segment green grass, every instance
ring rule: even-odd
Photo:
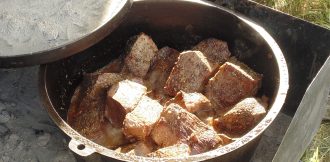
[[[255,1],[266,5],[274,8],[281,11],[289,14],[303,19],[319,25],[324,27],[330,29],[330,0],[255,0]]]

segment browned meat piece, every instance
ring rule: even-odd
[[[189,142],[188,142],[191,149],[191,154],[197,154],[205,152],[210,150],[216,147],[221,143],[221,145],[223,144],[222,140],[216,133],[213,129],[209,129],[209,130],[200,131],[199,133],[194,134],[190,137]]]
[[[134,154],[138,156],[145,156],[152,152],[153,152],[155,146],[150,142],[148,141],[141,141],[139,142],[138,142],[134,149]]]
[[[95,139],[93,141],[99,144],[112,149],[127,143],[130,141],[125,137],[121,128],[116,128],[112,126],[109,122],[104,122],[106,123],[103,128],[102,131],[102,133]]]
[[[175,144],[179,142],[180,140],[180,138],[179,137],[175,135],[175,131],[171,129],[171,125],[170,124],[165,118],[161,117],[159,121],[154,127],[151,133],[151,136],[152,138],[159,146],[164,147],[170,146]]]
[[[227,62],[220,67],[218,72],[209,81],[206,87],[206,96],[210,99],[212,103],[216,104],[220,109],[223,108],[234,105],[242,99],[247,97],[254,96],[257,92],[261,84],[262,76],[251,69],[244,64],[240,62],[233,58],[230,62]]]
[[[165,92],[162,90],[156,91],[158,90],[151,90],[153,91],[149,91],[146,95],[151,98],[156,100],[162,105],[163,105],[171,99],[171,97],[163,93]]]
[[[143,96],[133,111],[127,114],[124,120],[123,125],[123,130],[126,136],[130,137],[132,136],[138,139],[143,140],[149,135],[153,127],[157,122],[158,121],[163,110],[163,106],[159,104],[156,100],[152,100],[152,99],[146,96]]]
[[[102,114],[103,109],[102,105],[103,105],[102,99],[98,99],[96,96],[96,102],[92,102],[88,105],[84,105],[80,104],[83,100],[85,103],[89,103],[86,100],[92,101],[92,96],[86,96],[85,93],[87,91],[87,87],[86,87],[82,84],[80,85],[79,85],[74,94],[71,100],[71,103],[68,112],[67,120],[70,126],[72,127],[82,135],[93,140],[97,139],[98,138],[103,135],[103,128],[106,124],[103,119]],[[90,110],[89,107],[90,106],[91,106]]]
[[[219,136],[222,140],[224,145],[226,145],[234,141],[235,139],[232,138],[224,134],[218,134]]]
[[[213,70],[217,68],[220,64],[221,65],[228,60],[231,54],[228,48],[227,42],[222,41],[214,38],[211,38],[204,40],[197,44],[193,49],[194,50],[200,51],[207,57],[208,61],[212,64],[212,68]]]
[[[108,64],[95,72],[96,73],[102,74],[103,73],[120,73],[122,70],[124,63],[123,59],[121,58],[122,57],[118,58],[112,61]]]
[[[190,113],[178,105],[173,103],[166,107],[165,111],[162,113],[162,117],[160,121],[154,128],[152,132],[151,136],[156,143],[161,146],[167,146],[174,143],[181,143],[179,142],[187,143],[191,148],[193,153],[199,153],[207,151],[213,148],[222,143],[221,139],[213,129],[205,124],[197,117],[194,114]],[[158,132],[168,132],[163,134]],[[173,142],[168,142],[167,140],[171,140]]]
[[[85,75],[82,82],[78,87],[75,92],[72,98],[71,104],[68,113],[68,122],[73,126],[77,127],[78,130],[83,130],[83,125],[79,122],[86,122],[91,123],[88,125],[93,125],[93,121],[88,121],[93,119],[92,114],[97,119],[103,120],[103,115],[101,114],[104,110],[104,97],[105,99],[107,89],[113,84],[123,79],[121,75],[113,73],[105,73],[100,75],[90,74]],[[80,116],[85,114],[86,118]],[[86,112],[90,112],[90,114],[86,113]],[[84,130],[87,132],[90,130]],[[88,134],[90,133],[85,133]]]
[[[123,126],[123,122],[125,117],[128,112],[126,110],[119,102],[115,100],[110,96],[108,95],[106,99],[106,102],[104,116],[113,126],[117,128],[121,128]]]
[[[264,105],[254,98],[246,98],[238,103],[230,110],[221,117],[220,117],[214,121],[214,126],[221,131],[224,131],[232,135],[243,135],[249,131],[265,116],[266,112]]]
[[[100,75],[90,74],[85,75],[83,80],[81,84],[76,90],[72,99],[70,107],[68,113],[68,123],[76,130],[81,134],[86,137],[96,142],[101,141],[105,141],[105,138],[108,136],[106,132],[107,128],[112,126],[104,119],[104,110],[106,94],[107,89],[113,84],[123,79],[120,74],[109,73],[105,73]],[[121,138],[120,133],[114,133],[119,137],[112,140],[114,141],[107,140],[106,143],[99,143],[109,147],[114,147],[124,142],[124,138]]]
[[[83,93],[86,91],[87,87],[83,86],[83,84],[80,84],[75,90],[73,96],[72,95],[70,106],[67,113],[67,121],[72,127],[72,124],[76,118],[77,115],[79,115],[78,111],[79,112],[81,113],[80,107],[80,103],[85,94]]]
[[[102,73],[104,74],[97,75],[95,81],[95,83],[90,92],[91,93],[86,95],[92,95],[97,96],[97,94],[101,93],[102,90],[102,93],[106,92],[109,88],[111,86],[125,79],[125,77],[120,74],[114,73]]]
[[[169,75],[170,75],[171,71],[175,64],[177,60],[180,53],[174,49],[168,47],[164,47],[158,51],[147,74],[146,79],[149,85],[151,86],[147,87],[154,91],[148,94],[148,96],[159,101],[163,105],[169,98],[170,100],[169,96],[165,95],[164,91],[164,87]]]
[[[155,146],[154,144],[149,141],[141,141],[131,144],[120,147],[115,150],[116,152],[125,153],[133,155],[142,156],[146,156],[154,150]]]
[[[194,114],[202,121],[206,124],[210,126],[213,126],[213,123],[215,112],[213,108],[211,109],[209,109],[195,112]]]
[[[105,117],[116,127],[121,127],[125,117],[127,113],[131,112],[136,106],[144,94],[146,93],[147,89],[146,87],[138,83],[128,80],[124,80],[112,86],[108,92],[107,95],[105,111]]]
[[[127,78],[128,79],[141,84],[144,84],[144,80],[141,78],[136,76],[132,73],[131,73],[126,65],[124,65],[120,73],[121,74]]]
[[[151,66],[147,75],[147,79],[151,85],[151,89],[153,90],[162,91],[166,82],[167,79],[170,74],[173,67],[174,67],[175,63],[177,60],[180,53],[174,49],[168,47],[164,47],[158,51],[154,59],[152,66]]]
[[[185,157],[190,155],[190,149],[188,145],[183,143],[178,144],[167,147],[161,148],[157,150],[156,151],[149,154],[146,156],[152,157],[169,158],[181,157]]]
[[[189,112],[193,113],[202,121],[206,124],[210,126],[213,126],[212,121],[213,121],[214,111],[213,107],[211,103],[203,94],[199,93],[186,93],[182,91],[181,91],[177,93],[177,94],[174,98],[165,103],[165,106],[171,104],[171,103],[175,103],[179,105],[183,108],[187,110]]]
[[[81,91],[74,93],[77,94],[73,96],[73,99],[77,98],[77,104],[78,102],[80,106],[81,104],[80,110],[82,110],[85,108],[90,108],[87,106],[83,106],[89,104],[94,104],[99,101],[100,96],[105,95],[109,87],[125,78],[122,75],[114,73],[107,73],[99,74],[93,73],[91,74],[85,74],[82,82],[77,89],[80,89]]]
[[[178,91],[182,90],[188,93],[193,92],[200,92],[203,90],[204,86],[205,83],[210,76],[212,69],[210,65],[205,56],[201,52],[197,51],[187,51],[182,53],[181,53],[176,64],[172,70],[168,79],[166,82],[164,89],[167,94],[171,96],[175,96],[176,95]]]
[[[157,46],[155,44],[151,38],[147,35],[143,33],[133,37],[129,42],[129,47],[127,55],[125,59],[125,66],[127,66],[130,72],[139,77],[144,77],[147,73],[151,63],[151,61],[156,54],[158,50]]]
[[[183,91],[179,91],[175,97],[171,100],[166,103],[166,105],[169,105],[171,103],[175,103],[186,109],[189,112],[194,113],[198,111],[209,110],[212,108],[211,102],[202,94],[200,93],[186,93]]]
[[[122,146],[118,147],[115,151],[115,152],[124,153],[129,153],[133,152],[132,149],[133,151],[137,144],[137,141],[136,143],[132,143]]]

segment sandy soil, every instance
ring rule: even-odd
[[[47,112],[43,109],[39,101],[38,86],[37,79],[38,81],[38,67],[33,67],[29,68],[25,68],[14,70],[0,70],[0,162],[25,161],[29,161],[33,162],[40,161],[61,162],[68,161],[76,161],[73,155],[67,148],[67,141],[62,133],[48,116]]]

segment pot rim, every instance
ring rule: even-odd
[[[274,102],[269,109],[267,114],[259,123],[259,124],[246,134],[237,140],[231,143],[216,149],[200,154],[188,156],[187,157],[171,158],[144,157],[115,152],[114,150],[109,149],[97,144],[82,136],[70,126],[62,119],[55,109],[48,95],[46,79],[47,69],[47,65],[41,65],[39,71],[39,89],[42,101],[49,115],[62,131],[68,135],[71,139],[69,146],[71,150],[82,156],[88,156],[95,152],[111,158],[126,161],[201,161],[211,159],[226,154],[235,150],[250,142],[262,133],[274,120],[280,111],[284,103],[289,86],[289,78],[287,66],[283,53],[278,45],[272,37],[265,29],[246,17],[240,14],[210,2],[195,0],[177,0],[180,1],[190,3],[197,3],[209,7],[213,7],[226,12],[234,16],[253,29],[267,42],[272,51],[277,63],[279,72],[279,87],[275,96]],[[80,145],[85,145],[84,149],[78,149]],[[146,0],[134,0],[134,3],[140,1],[148,1]],[[162,2],[167,0],[158,0]]]

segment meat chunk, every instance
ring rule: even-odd
[[[128,44],[129,44],[127,55],[125,59],[125,66],[127,66],[130,72],[131,72],[138,77],[144,77],[147,73],[151,63],[151,61],[156,54],[158,50],[157,46],[155,44],[151,38],[147,35],[143,33],[141,33],[130,40]]]
[[[102,132],[97,138],[93,140],[94,142],[109,148],[113,149],[117,147],[128,143],[129,141],[125,136],[123,133],[122,129],[113,127],[109,122],[105,122],[105,124],[102,130]]]
[[[118,147],[115,151],[115,152],[122,153],[132,153],[137,144],[137,141],[136,143],[132,143],[122,146]]]
[[[117,101],[113,99],[110,95],[107,95],[105,109],[104,116],[113,126],[117,128],[121,128],[123,124],[124,119],[127,113],[128,113],[124,107]]]
[[[90,74],[85,75],[82,82],[76,90],[72,98],[70,106],[68,113],[68,123],[76,130],[81,134],[86,137],[96,142],[101,141],[105,141],[103,140],[112,134],[106,135],[107,128],[112,126],[104,119],[104,110],[106,94],[107,91],[110,86],[123,79],[120,74],[109,73],[105,73],[100,75]],[[120,137],[119,133],[117,133],[118,137],[112,141],[106,141],[105,146],[109,147],[113,147],[122,143],[124,139]]]
[[[107,95],[105,111],[105,116],[113,125],[117,127],[121,127],[125,117],[127,113],[131,112],[136,106],[144,94],[146,93],[147,89],[146,87],[138,83],[128,80],[124,80],[112,86],[110,90],[108,91]]]
[[[194,114],[202,121],[206,124],[210,126],[213,126],[214,115],[216,114],[215,110],[213,107],[210,109],[204,109],[200,111],[195,112]]]
[[[90,97],[84,95],[86,91],[87,87],[82,86],[84,85],[79,85],[79,86],[76,90],[71,100],[71,103],[68,111],[68,115],[67,120],[70,126],[80,133],[82,135],[93,140],[94,140],[101,136],[103,132],[103,128],[106,124],[103,119],[102,116],[103,107],[102,106],[104,105],[101,99],[98,99],[94,102],[89,103],[90,109],[89,107],[88,109],[88,105],[83,105],[79,103],[83,100],[87,104],[86,99],[87,100],[91,101]]]
[[[153,90],[163,90],[165,84],[167,79],[170,74],[173,67],[174,67],[175,63],[177,60],[180,53],[176,50],[168,47],[162,47],[157,53],[155,57],[152,65],[149,70],[147,77],[151,85]]]
[[[129,137],[132,136],[138,139],[143,140],[149,135],[153,127],[157,122],[158,121],[163,110],[163,106],[159,104],[156,100],[152,100],[152,99],[146,96],[143,96],[134,110],[126,115],[126,116],[123,123],[123,130],[125,134]]]
[[[204,55],[201,52],[197,51],[188,51],[181,53],[176,64],[172,70],[168,79],[166,82],[164,89],[167,94],[171,96],[175,96],[176,95],[178,91],[182,90],[188,93],[193,92],[200,92],[203,90],[205,83],[210,76],[212,70],[211,66]]]
[[[138,141],[138,142],[131,144],[120,147],[115,150],[116,152],[125,153],[133,155],[142,156],[146,156],[154,150],[155,146],[154,144],[149,141]]]
[[[253,128],[265,115],[266,113],[266,109],[263,104],[264,103],[260,103],[257,99],[253,98],[246,98],[238,103],[230,110],[221,117],[215,120],[214,124],[215,128],[219,129],[221,131],[225,131],[233,135],[243,135]]]
[[[121,70],[120,74],[121,74],[127,78],[128,80],[132,80],[133,81],[141,84],[145,84],[144,80],[143,79],[143,78],[138,77],[129,71],[128,67],[125,65],[124,65]]]
[[[100,75],[92,74],[86,74],[84,77],[82,82],[76,90],[72,98],[70,107],[68,113],[68,123],[73,127],[79,132],[86,136],[92,135],[94,131],[99,130],[101,123],[103,120],[104,104],[105,106],[104,100],[106,96],[106,92],[109,87],[119,81],[123,79],[121,75],[113,73],[105,73]],[[87,126],[90,129],[83,129]]]
[[[154,157],[167,158],[182,157],[189,156],[190,152],[190,149],[188,145],[183,143],[178,144],[167,147],[161,148],[147,155],[150,157]]]
[[[142,141],[138,142],[134,149],[134,154],[138,156],[146,156],[150,153],[153,152],[155,146],[149,141],[148,140],[146,141]]]
[[[179,142],[187,143],[191,148],[193,153],[199,153],[207,151],[213,148],[222,143],[220,137],[218,137],[216,132],[210,127],[205,124],[197,117],[194,114],[190,113],[178,105],[173,103],[166,107],[165,111],[162,113],[162,117],[160,121],[154,128],[151,134],[152,139],[160,146],[166,146],[170,145],[174,143],[181,143]],[[158,132],[168,132],[163,134]],[[171,139],[171,142],[167,141]]]
[[[171,100],[166,103],[168,105],[171,103],[176,103],[187,110],[189,112],[194,113],[198,111],[208,110],[212,108],[211,102],[202,94],[200,93],[186,93],[183,91],[179,91],[175,97]]]
[[[94,101],[98,103],[100,96],[104,96],[109,87],[110,87],[114,84],[122,80],[124,80],[124,78],[121,74],[113,73],[104,73],[102,74],[92,73],[90,74],[86,74],[84,75],[82,83],[79,85],[81,89],[80,93],[75,97],[79,100],[77,102],[81,105],[81,109],[84,108],[89,108],[89,107],[84,105],[90,104],[94,104]]]
[[[156,100],[162,105],[163,105],[171,99],[171,97],[163,93],[163,90],[158,90],[160,91],[155,90],[151,90],[153,91],[149,91],[146,95],[151,98]]]
[[[121,58],[118,58],[112,61],[108,64],[95,72],[96,73],[102,74],[103,73],[120,73],[122,70],[124,63],[123,58],[119,57]]]
[[[209,38],[209,39],[204,40],[197,44],[193,49],[194,50],[201,51],[207,58],[210,63],[211,63],[212,67],[213,70],[217,68],[220,64],[221,65],[228,60],[231,54],[228,48],[227,42],[213,38]]]
[[[217,147],[219,144],[219,143],[223,144],[222,139],[217,135],[213,129],[207,129],[209,130],[200,131],[199,133],[193,134],[190,138],[188,142],[191,149],[191,154],[197,154],[205,152]]]
[[[206,124],[212,126],[213,117],[215,112],[214,111],[213,106],[210,101],[210,100],[206,98],[203,94],[199,93],[186,93],[182,91],[179,91],[176,96],[167,102],[166,101],[165,106],[171,104],[171,103],[175,103],[179,105],[183,108],[187,110],[189,112],[193,113],[202,121]]]
[[[234,141],[235,141],[235,139],[230,137],[225,134],[219,134],[219,136],[222,140],[224,145],[228,144]]]
[[[171,123],[167,121],[164,117],[161,117],[159,121],[154,127],[151,133],[151,136],[152,138],[159,146],[164,147],[170,146],[176,144],[180,141],[180,137],[175,135],[175,130],[172,130],[171,127]]]
[[[152,97],[158,100],[162,103],[163,103],[168,99],[164,94],[164,87],[167,79],[170,74],[173,67],[174,67],[175,63],[177,60],[180,53],[176,50],[169,47],[164,47],[159,50],[154,58],[151,66],[149,70],[146,78],[148,81],[150,85],[150,89],[154,90],[153,91],[152,95],[149,96]]]
[[[209,81],[206,87],[206,96],[221,109],[235,104],[241,100],[241,99],[255,95],[261,85],[262,76],[251,69],[246,65],[240,62],[233,58],[230,62],[227,62],[220,67],[218,72]]]
[[[96,96],[100,93],[104,93],[109,87],[125,79],[125,77],[120,74],[116,73],[103,73],[101,74],[94,77],[96,77],[94,86],[90,87],[92,88],[90,92],[90,94],[86,94],[91,96]],[[93,79],[93,76],[92,77]]]

